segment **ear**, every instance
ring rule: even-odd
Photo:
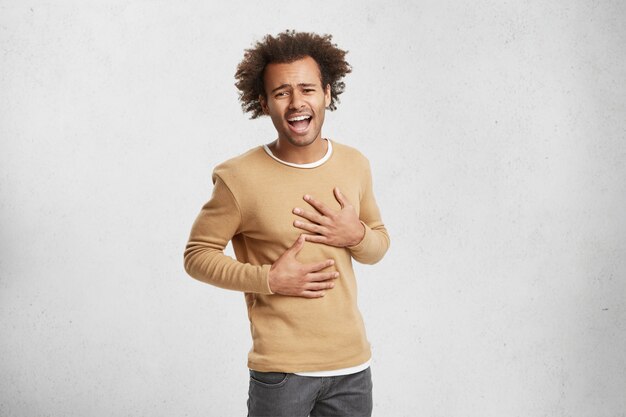
[[[261,94],[260,94],[258,99],[261,106],[264,114],[267,115],[269,114],[269,110],[267,105],[267,101],[265,97]]]
[[[329,107],[329,106],[331,102],[331,88],[330,84],[327,84],[325,88],[324,94],[325,98],[325,107]]]

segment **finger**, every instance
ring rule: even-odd
[[[304,268],[308,273],[315,272],[319,271],[327,267],[334,265],[334,260],[330,259],[328,259],[328,260],[316,263],[313,263],[304,265]]]
[[[310,211],[304,210],[300,208],[294,208],[293,213],[302,217],[310,221],[321,225],[327,223],[328,219],[317,212]]]
[[[334,282],[330,281],[326,281],[322,282],[314,282],[307,284],[305,290],[314,291],[321,291],[334,288],[335,284]]]
[[[336,271],[332,271],[328,272],[317,272],[309,273],[305,276],[312,282],[322,282],[336,279],[339,277],[339,273]]]
[[[303,222],[296,219],[293,223],[294,227],[296,227],[305,230],[309,232],[320,234],[324,234],[326,232],[326,228],[322,226],[316,224]]]
[[[320,298],[326,295],[325,291],[303,291],[302,294],[303,297],[308,298]]]
[[[304,234],[306,241],[317,243],[320,243],[329,245],[331,244],[329,239],[327,236],[315,234],[316,235]]]
[[[327,216],[333,213],[321,202],[317,200],[316,200],[311,196],[307,194],[303,197],[305,201],[306,201],[322,214]]]
[[[350,203],[346,197],[342,194],[338,187],[335,187],[333,191],[334,191],[334,194],[337,200],[340,204],[342,209],[347,205],[350,205]]]

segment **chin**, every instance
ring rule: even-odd
[[[290,144],[300,147],[307,146],[311,144],[315,141],[315,137],[311,138],[303,137],[299,137],[287,136],[287,140],[288,140]]]

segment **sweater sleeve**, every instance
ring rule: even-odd
[[[364,169],[365,181],[365,187],[360,202],[360,210],[359,217],[365,229],[365,233],[363,239],[357,245],[348,247],[354,259],[360,263],[369,264],[374,264],[381,260],[390,246],[390,238],[381,218],[380,211],[376,203],[373,191],[371,171],[368,160]]]
[[[226,183],[218,176],[213,174],[214,189],[210,200],[203,206],[192,227],[189,239],[184,252],[184,263],[185,269],[190,276],[198,280],[226,289],[253,293],[272,294],[268,280],[270,265],[259,266],[240,262],[222,253],[225,247],[241,226],[241,213],[236,200]]]

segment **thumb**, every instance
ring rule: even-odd
[[[294,253],[294,255],[298,253],[302,248],[304,245],[305,239],[306,241],[304,234],[301,234],[296,240],[292,246],[291,247],[289,251]]]
[[[341,192],[338,187],[335,187],[333,190],[336,198],[337,200],[340,204],[342,209],[347,205],[349,205],[349,203],[348,201]]]

